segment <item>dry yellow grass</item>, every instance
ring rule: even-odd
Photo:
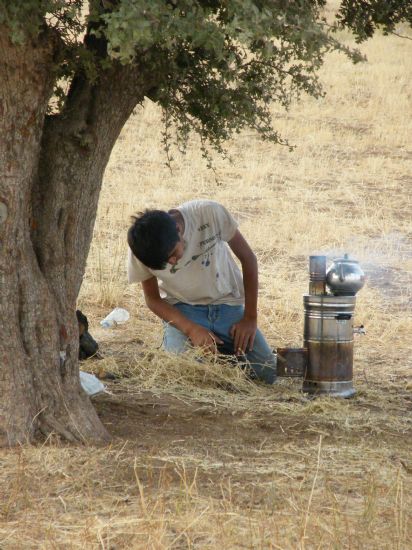
[[[149,102],[139,109],[123,130],[108,167],[80,305],[92,322],[90,330],[100,343],[105,359],[83,366],[128,375],[110,386],[112,395],[95,398],[102,420],[116,437],[112,446],[98,449],[66,447],[51,438],[42,446],[1,452],[0,548],[133,548],[162,549],[371,548],[406,549],[411,547],[412,391],[412,149],[411,42],[394,37],[377,37],[360,49],[368,55],[369,63],[353,66],[343,56],[330,55],[322,71],[327,97],[319,102],[306,98],[287,114],[274,107],[275,124],[296,146],[294,152],[259,142],[254,134],[246,132],[228,146],[234,164],[215,158],[218,182],[205,165],[195,137],[186,156],[175,160],[173,174],[164,166],[159,109]],[[241,229],[258,255],[260,267],[260,325],[273,347],[302,344],[302,295],[307,290],[307,257],[320,250],[330,256],[347,251],[362,262],[369,282],[359,295],[355,318],[367,327],[367,335],[355,341],[355,399],[347,401],[324,398],[309,402],[300,392],[300,381],[284,380],[273,389],[248,382],[240,371],[211,362],[198,363],[193,357],[175,358],[160,351],[162,325],[145,309],[139,289],[127,286],[125,274],[125,234],[131,213],[150,207],[168,208],[195,197],[213,198],[225,204],[240,221]],[[100,328],[97,322],[116,304],[130,309],[131,321],[109,332]]]

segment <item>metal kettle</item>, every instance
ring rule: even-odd
[[[365,277],[364,273],[356,260],[349,259],[348,254],[344,254],[344,258],[338,258],[334,259],[326,274],[326,282],[331,292],[336,296],[354,296],[364,285],[365,281]]]

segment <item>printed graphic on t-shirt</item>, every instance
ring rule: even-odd
[[[197,254],[194,255],[182,265],[179,265],[179,262],[171,266],[170,270],[169,270],[172,275],[181,269],[186,267],[193,262],[200,258],[202,259],[201,264],[207,268],[210,264],[210,258],[213,254],[212,250],[221,239],[221,229],[217,233],[204,239],[199,242],[199,247],[201,248],[206,246],[206,248],[202,250]],[[198,231],[204,231],[205,229],[210,227],[208,223],[206,223],[197,228]]]

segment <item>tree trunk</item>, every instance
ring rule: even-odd
[[[5,60],[0,70],[0,316],[2,329],[0,343],[0,445],[13,445],[32,440],[41,432],[46,436],[55,432],[70,441],[100,442],[109,440],[109,436],[99,419],[89,399],[80,387],[78,364],[78,329],[75,315],[76,301],[84,272],[91,239],[103,174],[111,151],[121,129],[136,105],[144,96],[139,84],[142,79],[136,68],[116,66],[102,75],[98,82],[90,84],[84,75],[75,76],[63,113],[46,117],[46,111],[53,87],[53,68],[58,44],[49,36],[40,36],[34,44],[14,45],[0,27],[0,49]]]

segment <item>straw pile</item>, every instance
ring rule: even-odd
[[[377,37],[362,48],[370,63],[354,67],[340,56],[330,56],[322,72],[328,97],[319,103],[307,98],[286,115],[274,107],[275,124],[297,147],[294,153],[259,142],[249,131],[228,146],[234,164],[215,158],[218,182],[205,166],[195,138],[185,158],[176,158],[173,175],[164,167],[165,157],[160,144],[161,125],[158,109],[150,102],[139,108],[123,131],[108,168],[88,266],[79,305],[91,322],[91,333],[99,341],[104,359],[86,362],[81,368],[97,373],[112,372],[120,377],[107,385],[111,393],[94,399],[102,420],[115,439],[107,448],[72,448],[50,437],[42,446],[0,452],[0,548],[145,548],[150,549],[231,548],[410,548],[412,544],[411,516],[412,436],[412,333],[411,108],[411,42],[397,37]],[[260,270],[260,326],[272,346],[299,346],[302,342],[302,295],[307,289],[307,256],[318,251],[332,257],[347,251],[361,262],[368,276],[368,285],[359,293],[355,323],[366,325],[367,335],[355,341],[355,399],[346,401],[323,398],[311,401],[300,392],[301,382],[285,379],[273,388],[250,382],[241,370],[207,357],[199,361],[191,354],[180,358],[161,352],[161,323],[147,311],[138,288],[127,286],[125,276],[125,236],[130,214],[148,207],[168,208],[195,197],[213,198],[225,204],[240,221],[240,228],[258,255]],[[97,323],[114,306],[126,307],[132,315],[127,324],[105,332]]]

